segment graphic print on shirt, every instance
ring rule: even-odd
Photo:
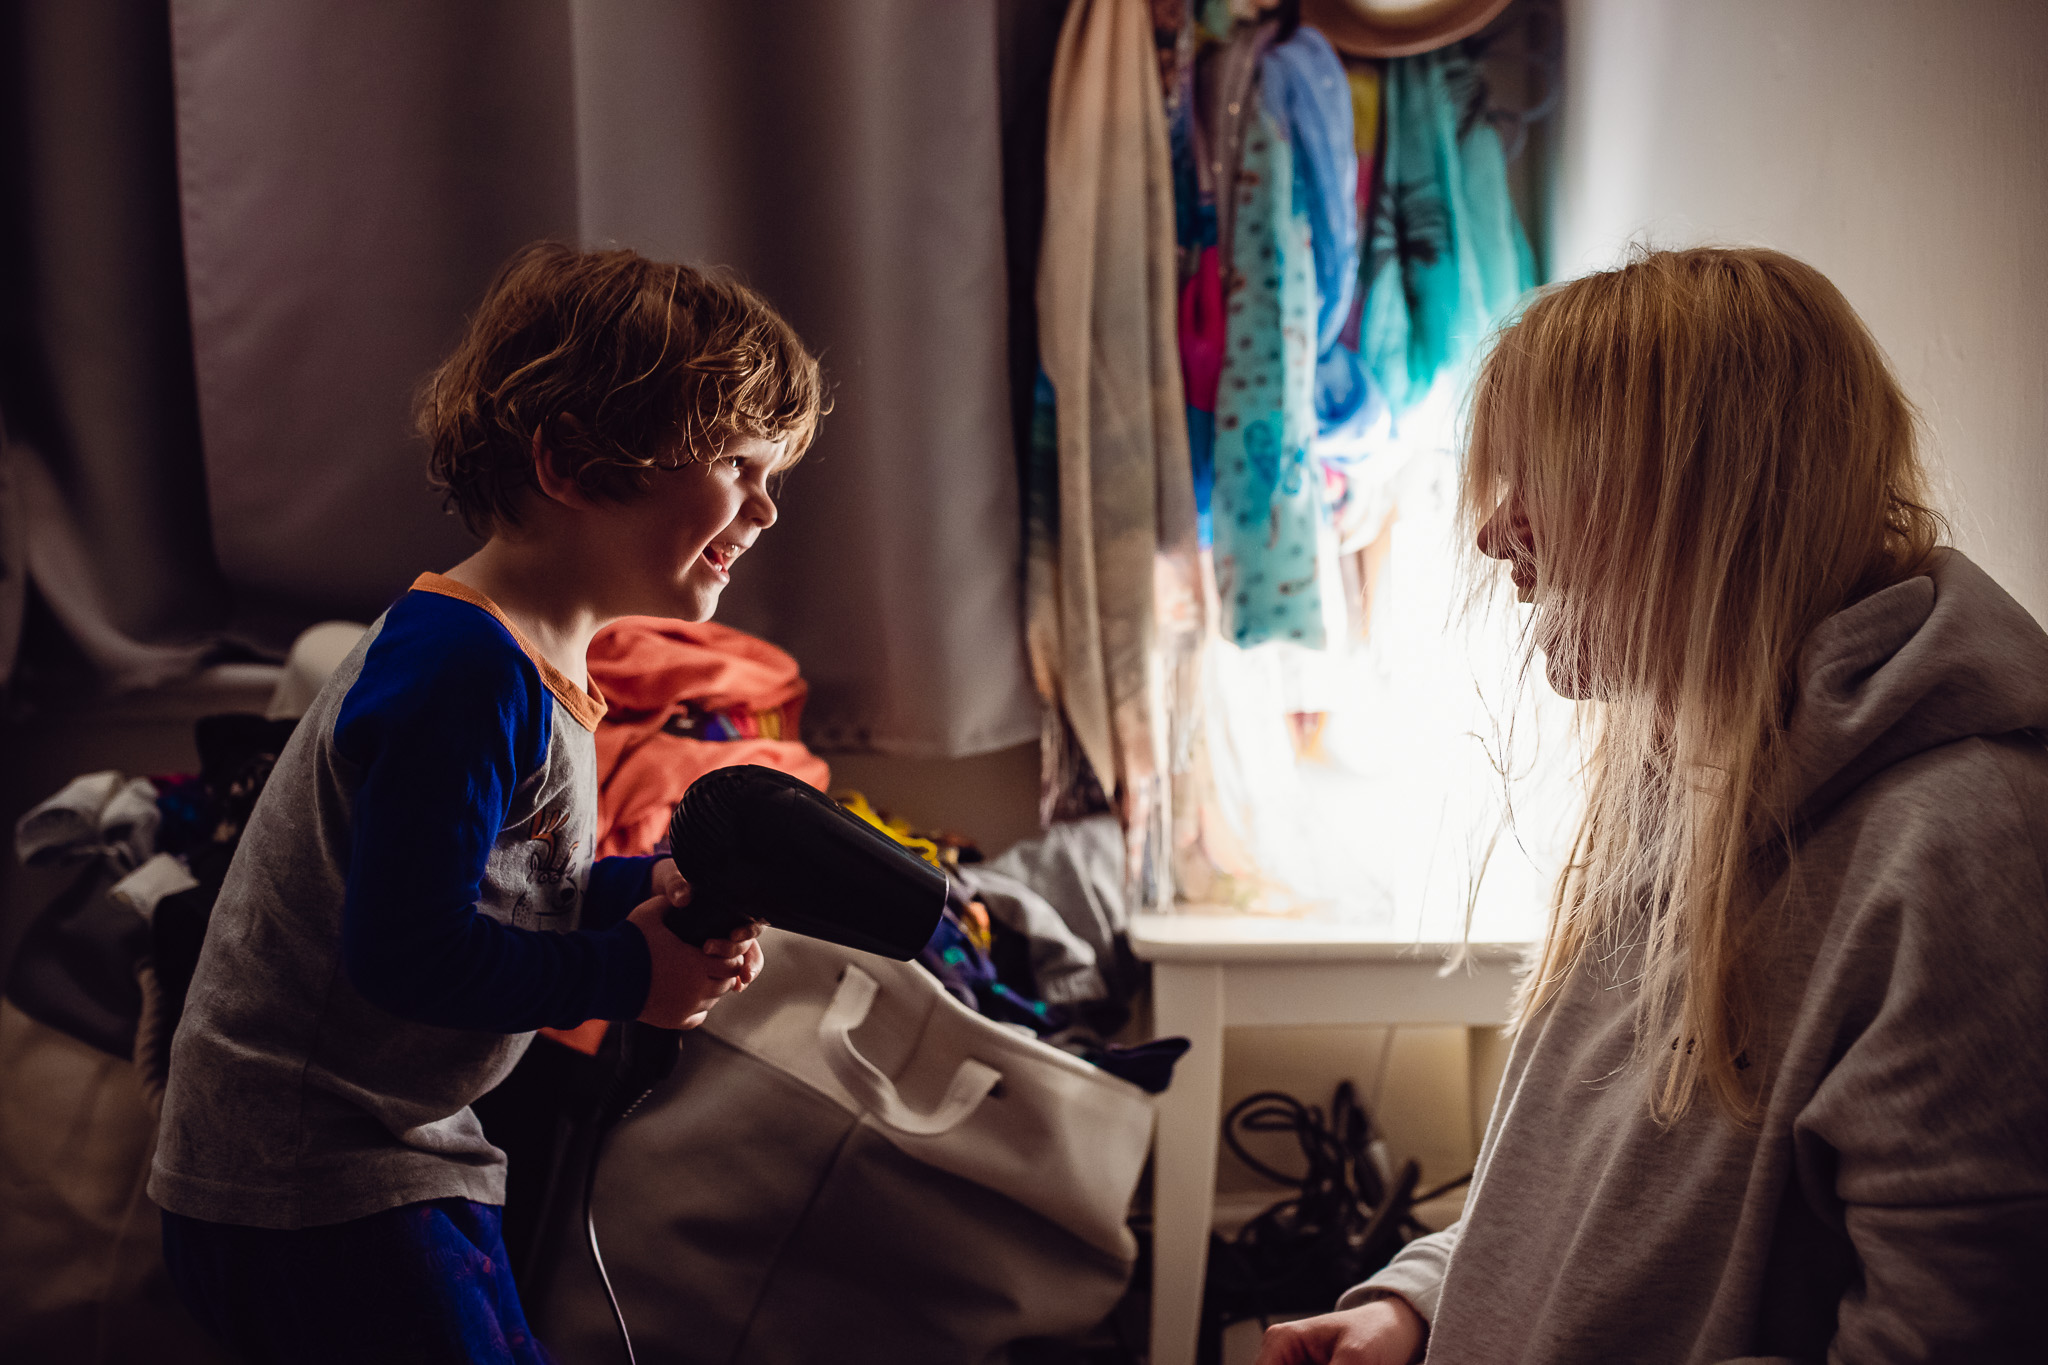
[[[566,807],[544,807],[535,813],[527,831],[530,890],[522,893],[520,901],[514,908],[515,921],[532,896],[539,896],[543,903],[537,914],[543,920],[569,916],[575,908],[578,894],[577,882],[570,874],[571,860],[580,841],[566,836],[564,827],[568,824],[570,813]]]

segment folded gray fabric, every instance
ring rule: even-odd
[[[16,826],[16,850],[24,865],[43,866],[84,862],[104,854],[123,870],[136,868],[152,854],[159,817],[154,787],[146,778],[127,779],[117,771],[109,770],[80,776],[22,816]]]
[[[1091,947],[1111,997],[1123,1001],[1134,988],[1137,969],[1124,940],[1129,918],[1124,897],[1125,867],[1123,831],[1113,815],[1101,815],[1052,825],[1041,837],[1022,842],[988,864],[985,870],[1018,880],[1049,902],[1076,937]]]
[[[159,853],[150,857],[110,888],[108,894],[111,899],[133,910],[146,921],[153,921],[156,905],[167,897],[198,888],[200,884],[182,859],[167,853]]]
[[[76,777],[55,794],[20,817],[16,826],[16,848],[18,857],[25,865],[40,866],[64,860],[65,850],[99,843],[99,817],[123,779],[121,774],[112,770]]]
[[[154,786],[147,778],[134,778],[117,787],[99,816],[100,843],[111,851],[120,865],[128,869],[137,868],[155,853],[154,838],[161,819]]]
[[[1073,1004],[1105,999],[1110,992],[1097,965],[1096,951],[1070,929],[1058,910],[1019,879],[979,866],[962,866],[957,875],[969,893],[987,907],[990,917],[1028,939],[1030,960],[1038,997],[1050,1004]]]

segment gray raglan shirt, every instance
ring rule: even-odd
[[[280,757],[246,827],[214,909],[174,1046],[149,1194],[164,1210],[207,1221],[287,1229],[347,1221],[406,1203],[448,1197],[502,1203],[505,1160],[467,1107],[507,1075],[539,1026],[572,1026],[591,1018],[632,1018],[645,1001],[651,965],[644,937],[623,917],[647,891],[650,858],[593,861],[598,798],[593,733],[604,706],[533,651],[487,599],[453,579],[427,574],[375,624],[314,700]]]

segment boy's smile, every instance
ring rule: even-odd
[[[718,575],[721,581],[729,581],[730,564],[747,547],[739,544],[715,542],[704,550],[703,556]]]
[[[619,582],[633,600],[623,604],[631,614],[655,615],[687,620],[706,620],[712,615],[735,562],[776,519],[778,512],[766,485],[782,459],[782,445],[758,437],[730,437],[718,457],[657,470],[649,494],[637,501],[608,508],[617,534],[614,558]]]
[[[536,495],[528,502],[524,523],[511,532],[495,534],[479,552],[450,571],[449,576],[490,596],[568,678],[582,678],[588,641],[602,625],[629,615],[703,622],[712,616],[735,562],[779,516],[767,483],[785,464],[785,443],[734,435],[715,458],[654,467],[644,493],[623,501],[587,494],[536,449]]]

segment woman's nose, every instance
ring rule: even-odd
[[[1476,537],[1477,547],[1482,554],[1496,559],[1507,560],[1513,558],[1515,543],[1519,539],[1511,523],[1515,521],[1527,522],[1508,501],[1503,501],[1482,525]]]

